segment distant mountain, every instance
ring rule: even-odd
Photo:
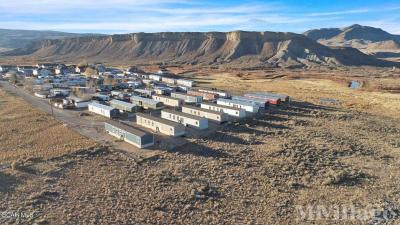
[[[231,32],[175,32],[153,33],[140,33],[95,37],[85,37],[45,40],[39,43],[32,44],[24,48],[4,53],[2,58],[16,60],[30,60],[46,62],[69,62],[78,63],[83,60],[87,62],[102,62],[116,64],[150,64],[159,63],[189,65],[218,65],[241,68],[258,67],[287,67],[291,68],[300,67],[327,66],[360,66],[364,65],[379,66],[387,66],[398,65],[391,62],[380,60],[372,56],[366,55],[356,49],[339,47],[332,48],[324,46],[309,38],[300,34],[276,32],[256,32],[235,31]]]
[[[394,35],[387,32],[379,28],[377,28],[355,24],[351,26],[343,28],[325,28],[321,29],[309,30],[303,34],[308,37],[319,42],[320,43],[328,46],[351,47],[356,48],[366,53],[389,52],[393,52],[400,51],[400,35]]]
[[[41,41],[47,39],[58,39],[75,37],[90,36],[94,36],[91,34],[83,34],[69,33],[54,31],[46,31],[24,30],[20,30],[0,29],[0,51],[2,51],[14,49],[21,48],[25,47],[33,42]]]

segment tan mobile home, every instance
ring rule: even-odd
[[[160,95],[153,95],[152,98],[157,101],[161,102],[165,105],[175,107],[179,107],[183,104],[183,100],[176,98]]]
[[[183,125],[188,126],[189,126],[200,129],[207,129],[208,127],[208,119],[203,117],[196,116],[178,111],[175,111],[165,109],[161,111],[161,117],[168,120],[183,124]]]
[[[206,118],[220,123],[224,122],[228,120],[228,115],[222,112],[215,111],[201,108],[193,106],[188,105],[184,105],[183,107],[182,105],[182,112],[193,115]]]
[[[177,123],[164,119],[146,114],[141,113],[137,113],[136,116],[136,121],[138,125],[154,130],[155,132],[159,132],[170,136],[181,136],[185,134],[185,127],[181,124]]]

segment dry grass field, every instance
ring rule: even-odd
[[[4,91],[0,88],[0,161],[1,163],[30,158],[40,158],[47,159],[59,156],[96,145],[94,142],[76,133],[65,127],[59,122],[54,119],[49,115],[31,106],[26,102],[20,98]]]

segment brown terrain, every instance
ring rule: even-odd
[[[218,66],[222,68],[296,68],[328,66],[334,67],[349,66],[399,66],[399,63],[385,61],[363,53],[354,48],[336,47],[327,47],[310,38],[300,34],[276,32],[256,32],[234,31],[232,32],[192,32],[141,33],[93,37],[84,37],[49,40],[32,43],[26,47],[3,53],[0,62],[16,64],[16,63],[25,64],[43,62],[78,63],[82,61],[91,63],[98,62],[121,65],[143,64],[193,65],[206,66]]]
[[[274,107],[252,119],[223,125],[215,134],[207,138],[201,138],[176,149],[162,152],[156,156],[138,161],[104,147],[93,145],[92,141],[79,136],[16,97],[0,91],[1,101],[1,151],[2,161],[0,173],[0,211],[16,211],[30,214],[25,218],[0,218],[0,224],[24,223],[51,224],[294,224],[328,224],[339,223],[330,218],[314,221],[302,220],[297,207],[311,205],[355,205],[361,208],[372,206],[377,209],[377,216],[370,215],[363,220],[352,219],[339,221],[348,224],[397,223],[400,206],[399,183],[400,169],[400,85],[399,72],[386,68],[348,68],[344,70],[288,70],[284,69],[264,70],[215,70],[207,68],[200,70],[196,67],[171,67],[170,70],[182,76],[197,80],[200,86],[217,87],[236,93],[241,93],[256,90],[281,92],[294,97],[289,105]],[[359,89],[349,89],[348,82],[352,80],[358,80],[363,86]],[[383,221],[382,212],[392,211],[391,217]],[[32,159],[26,155],[30,148],[25,146],[32,146]],[[8,165],[7,160],[14,161]]]

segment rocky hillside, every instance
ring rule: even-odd
[[[14,57],[18,56],[41,61],[59,61],[78,62],[84,60],[91,62],[103,62],[123,64],[140,63],[164,63],[177,64],[224,65],[236,67],[309,67],[321,65],[332,66],[340,65],[359,66],[363,65],[382,66],[392,66],[394,63],[379,60],[374,57],[366,55],[355,49],[349,48],[329,48],[303,35],[291,33],[271,32],[253,32],[236,31],[225,33],[221,32],[193,33],[180,32],[156,33],[141,33],[96,37],[85,37],[51,40],[43,41],[24,48],[9,52],[2,55]]]
[[[85,36],[89,36],[92,34],[83,34],[69,33],[53,31],[47,31],[25,30],[20,30],[0,29],[0,49],[7,50],[22,48],[27,46],[33,42],[41,41],[48,39],[56,39],[76,37]]]
[[[304,33],[306,36],[323,44],[328,46],[332,46],[351,47],[356,48],[366,53],[387,52],[400,51],[400,35],[394,35],[387,32],[381,29],[372,27],[357,25],[357,24],[351,26],[339,29],[340,28],[328,28],[313,30],[308,31]]]

